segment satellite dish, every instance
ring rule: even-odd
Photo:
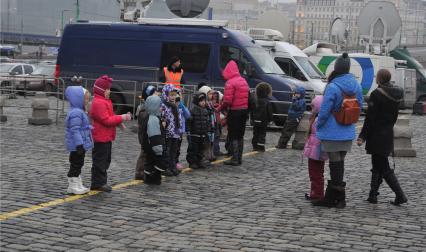
[[[345,25],[341,18],[335,18],[333,22],[330,31],[330,42],[334,44],[339,44],[339,43],[344,41],[345,39],[345,34],[346,28],[345,30]]]
[[[198,16],[203,13],[206,8],[208,7],[210,0],[166,0],[166,3],[170,11],[174,13],[176,15],[183,18],[193,18]]]

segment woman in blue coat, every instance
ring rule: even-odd
[[[362,108],[362,90],[354,75],[349,73],[350,69],[350,59],[347,53],[337,58],[334,70],[330,75],[328,80],[329,82],[324,93],[324,99],[319,112],[316,135],[321,141],[321,147],[322,151],[327,152],[329,157],[330,179],[328,183],[324,199],[319,201],[313,202],[314,205],[332,207],[343,208],[346,206],[345,195],[345,188],[346,184],[343,180],[344,174],[344,162],[346,154],[351,150],[352,142],[356,137],[355,124],[344,125],[337,122],[333,112],[339,111],[343,101],[344,95],[356,97],[359,107]]]

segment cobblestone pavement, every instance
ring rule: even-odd
[[[219,164],[207,170],[197,171],[166,179],[161,186],[134,185],[115,190],[111,193],[101,193],[28,213],[1,222],[0,251],[245,251],[426,251],[426,179],[425,170],[426,156],[425,143],[426,117],[412,116],[411,126],[414,130],[413,142],[418,154],[418,158],[396,158],[396,172],[410,202],[398,208],[387,203],[395,196],[385,184],[380,190],[379,204],[373,206],[365,201],[369,190],[370,160],[361,148],[354,146],[347,159],[346,168],[347,194],[348,200],[346,209],[332,209],[314,207],[302,197],[309,187],[306,160],[301,164],[301,152],[293,150],[274,150],[245,157],[242,167],[229,167]],[[28,126],[26,118],[31,112],[24,109],[4,108],[9,121],[0,125],[1,133],[1,214],[66,197],[66,175],[68,167],[68,157],[63,144],[63,123],[46,126]],[[135,162],[140,148],[135,134],[129,130],[119,133],[113,147],[113,159],[109,174],[110,185],[120,184],[133,179]],[[83,173],[85,185],[89,185],[91,157],[88,153]],[[277,142],[278,132],[269,132],[267,142],[272,147]],[[250,142],[251,130],[246,133],[246,153],[251,151]],[[14,104],[29,102],[22,99],[7,101]]]

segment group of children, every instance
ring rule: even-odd
[[[167,84],[160,88],[150,85],[146,86],[142,92],[143,102],[137,111],[138,121],[138,135],[141,151],[137,161],[135,179],[143,179],[145,184],[161,184],[161,175],[168,176],[177,176],[181,171],[183,167],[179,162],[180,151],[183,138],[186,134],[188,145],[186,159],[191,169],[207,168],[209,161],[214,161],[218,155],[226,155],[220,151],[219,143],[223,128],[226,124],[226,112],[218,111],[223,95],[201,82],[197,91],[193,96],[190,110],[183,103],[184,94],[182,89],[172,84]],[[91,189],[109,192],[111,188],[107,183],[107,173],[111,160],[112,141],[114,141],[117,127],[125,128],[123,122],[131,119],[131,114],[114,115],[112,103],[109,97],[112,79],[105,75],[96,80],[93,88],[94,96],[93,101],[89,109],[90,92],[80,86],[71,86],[66,89],[65,96],[71,105],[66,118],[66,142],[67,148],[70,153],[70,168],[68,174],[68,193],[77,194],[84,194],[90,190],[83,186],[80,174],[84,161],[85,153],[93,148],[92,155],[93,162],[92,169]],[[317,96],[313,101],[312,117],[310,121],[310,133],[305,146],[304,155],[309,158],[309,174],[311,181],[311,193],[305,196],[309,199],[319,199],[323,197],[324,180],[323,176],[325,155],[319,148],[320,143],[315,134],[315,119],[321,104],[321,96]],[[256,87],[256,96],[255,103],[250,112],[253,125],[253,137],[252,141],[253,149],[257,151],[265,151],[265,141],[267,126],[273,119],[273,107],[272,87],[266,83],[259,83]],[[277,148],[285,148],[291,136],[295,131],[306,109],[306,105],[303,88],[298,88],[294,94],[287,121],[283,128],[281,136]]]

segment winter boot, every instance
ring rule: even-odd
[[[400,186],[398,180],[393,171],[392,171],[387,174],[383,175],[384,179],[392,190],[396,195],[395,200],[390,202],[391,204],[395,205],[399,205],[407,202],[408,200],[405,195]]]
[[[377,204],[378,202],[377,197],[379,194],[378,190],[382,182],[382,175],[378,172],[374,172],[372,171],[371,183],[371,187],[367,201],[373,204]]]
[[[68,177],[68,181],[69,185],[67,189],[67,193],[72,194],[78,195],[87,193],[88,192],[84,190],[79,187],[79,178],[77,177]]]
[[[327,186],[324,198],[320,200],[311,201],[314,206],[335,207],[336,194],[336,191],[333,185],[331,180],[329,180]]]
[[[83,186],[82,181],[82,179],[80,175],[78,178],[78,187],[83,191],[85,192],[83,193],[86,193],[90,191],[90,189]]]
[[[239,144],[238,140],[232,140],[231,144],[230,142],[230,147],[232,150],[232,156],[230,160],[224,162],[225,165],[229,165],[236,166],[240,165],[239,162]]]
[[[333,185],[335,192],[335,196],[334,207],[339,208],[345,208],[346,206],[346,199],[345,190],[346,184],[345,182],[341,182],[340,185]]]
[[[160,185],[161,183],[161,173],[156,171],[150,172],[145,170],[144,173],[144,183],[150,185]]]
[[[91,186],[91,188],[89,189],[93,190],[106,192],[110,192],[112,191],[112,187],[106,184],[105,185],[99,186]]]

